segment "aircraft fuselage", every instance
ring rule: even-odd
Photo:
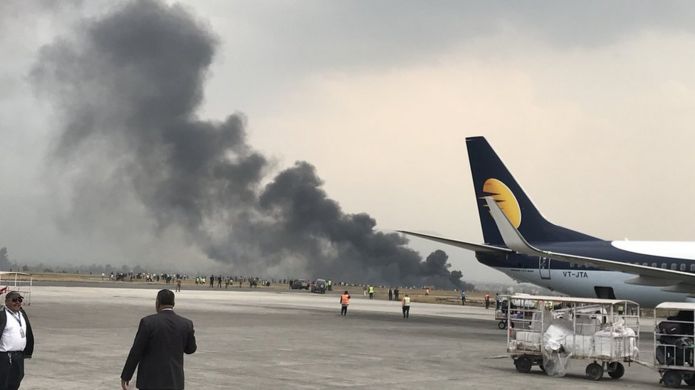
[[[516,253],[504,254],[488,252],[476,252],[476,257],[480,263],[495,268],[516,280],[534,284],[572,296],[602,296],[606,298],[633,299],[648,307],[652,307],[661,302],[668,301],[695,301],[688,293],[664,291],[662,286],[631,285],[628,281],[636,279],[634,274],[603,270],[593,267],[568,262],[530,256]],[[604,241],[590,241],[542,244],[535,242],[536,246],[545,250],[588,256],[596,256],[634,264],[695,273],[695,256],[689,255],[695,252],[695,242]],[[658,253],[668,254],[670,256],[659,256]]]

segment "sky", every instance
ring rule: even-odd
[[[212,48],[197,58],[188,101],[182,99],[187,123],[239,136],[238,143],[228,145],[234,164],[259,164],[245,191],[268,194],[264,186],[279,182],[282,172],[307,174],[345,216],[367,214],[381,233],[403,228],[476,243],[482,241],[465,146],[466,136],[485,136],[547,220],[604,239],[693,241],[695,138],[695,27],[695,4],[684,1],[644,2],[627,1],[551,2],[279,1],[188,1],[155,3],[184,19],[180,33],[184,35],[190,18]],[[132,2],[60,2],[12,0],[0,3],[0,84],[3,92],[0,96],[0,241],[14,261],[138,264],[226,270],[227,263],[209,258],[241,255],[222,244],[231,234],[217,225],[243,217],[234,214],[250,195],[235,191],[240,200],[215,221],[214,202],[199,207],[197,218],[161,210],[178,199],[160,198],[159,188],[137,185],[156,171],[159,149],[148,149],[145,142],[88,130],[82,121],[92,107],[102,109],[103,116],[89,119],[93,126],[111,127],[129,104],[121,74],[132,76],[127,67],[111,63],[95,44],[119,37],[119,26],[89,35]],[[442,248],[466,281],[508,281],[505,275],[477,263],[470,252],[411,239],[409,245],[423,257]],[[293,264],[280,260],[271,264],[275,272],[282,272]],[[141,90],[149,88],[147,78],[134,82]],[[267,223],[265,214],[244,217]],[[250,239],[252,229],[233,237]],[[257,248],[245,254],[263,255]],[[313,251],[327,252],[319,243]],[[294,239],[283,230],[283,239]],[[168,93],[179,96],[175,86]]]

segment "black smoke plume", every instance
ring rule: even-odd
[[[83,229],[101,229],[104,220],[120,219],[128,199],[142,205],[156,232],[163,232],[173,226],[183,230],[189,243],[205,252],[209,258],[232,265],[233,272],[243,273],[329,277],[333,279],[395,284],[457,286],[461,278],[452,278],[444,251],[435,252],[424,263],[417,253],[407,248],[404,237],[375,231],[376,222],[368,214],[345,214],[337,202],[327,196],[313,166],[302,161],[281,172],[264,187],[261,183],[270,168],[266,158],[246,143],[245,117],[236,113],[220,123],[197,119],[196,111],[202,101],[204,81],[215,52],[217,38],[183,7],[150,0],[122,4],[102,19],[85,21],[76,37],[58,40],[42,49],[32,77],[37,90],[53,102],[58,111],[60,132],[50,160],[51,165],[72,188],[72,211],[65,223],[82,225]]]

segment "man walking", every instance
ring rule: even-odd
[[[405,294],[402,301],[402,306],[403,318],[409,318],[409,312],[411,300],[407,293]]]
[[[349,303],[351,297],[350,296],[347,290],[341,295],[340,299],[341,307],[341,316],[346,316]]]
[[[371,285],[368,287],[369,299],[373,299],[375,291],[374,286]]]
[[[173,309],[175,302],[174,293],[167,289],[163,289],[158,292],[155,305],[157,313],[141,319],[135,339],[121,374],[121,381],[122,389],[126,390],[137,366],[138,368],[137,380],[136,385],[138,389],[152,389],[173,390],[184,389],[183,353],[190,354],[195,352],[197,347],[194,332],[193,323],[189,320],[174,313]]]
[[[18,389],[24,376],[24,359],[30,359],[33,352],[34,341],[32,329],[26,312],[21,308],[23,299],[20,293],[16,291],[10,291],[5,298],[5,305],[0,313],[0,390],[14,390]]]

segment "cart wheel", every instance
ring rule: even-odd
[[[528,373],[530,372],[532,367],[532,363],[530,359],[527,357],[523,356],[514,360],[514,363],[516,368],[518,372],[523,373]]]
[[[681,384],[682,376],[680,372],[672,370],[668,370],[664,372],[661,380],[665,386],[673,388],[678,388]]]
[[[689,386],[695,386],[695,375],[692,373],[687,373],[683,375],[683,379],[685,383]]]
[[[613,379],[617,379],[621,378],[624,374],[625,373],[625,369],[623,365],[621,363],[617,362],[612,362],[608,364],[608,375]]]
[[[592,363],[588,365],[587,365],[585,373],[588,378],[596,381],[601,379],[603,375],[603,369],[602,365],[596,363]]]
[[[498,324],[498,328],[501,329],[505,329],[507,325],[506,322],[507,321],[500,321]]]

